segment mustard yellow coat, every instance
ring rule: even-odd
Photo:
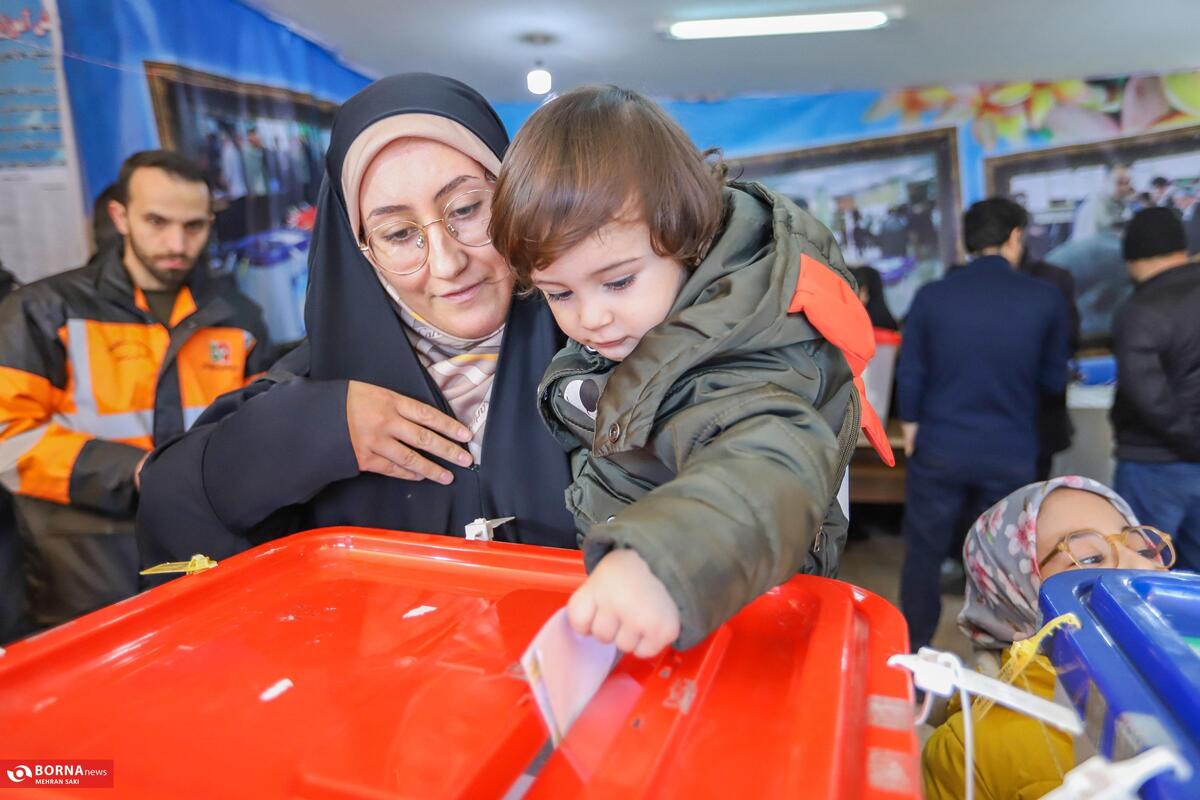
[[[1021,713],[996,705],[981,719],[977,718],[973,731],[975,755],[975,797],[979,800],[1030,800],[1041,797],[1061,784],[1063,775],[1075,765],[1073,739],[1067,734]],[[960,709],[935,731],[924,747],[922,758],[923,781],[926,800],[950,800],[965,797],[963,716]],[[1048,699],[1054,695],[1055,669],[1044,656],[1038,656],[1015,681],[1015,685]]]

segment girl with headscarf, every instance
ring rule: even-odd
[[[406,74],[378,80],[348,100],[335,116],[309,256],[310,275],[305,314],[308,337],[263,378],[213,404],[186,435],[154,453],[142,471],[138,532],[142,564],[180,560],[198,552],[219,559],[271,539],[305,529],[342,524],[457,535],[475,518],[515,517],[495,531],[497,539],[552,546],[576,546],[573,526],[562,499],[570,477],[566,455],[539,422],[534,395],[543,370],[562,342],[552,317],[542,301],[515,296],[508,267],[490,244],[490,191],[509,140],[498,116],[478,93],[458,81],[430,74]]]
[[[958,618],[959,626],[978,648],[1000,651],[1002,665],[1011,657],[1008,647],[1037,633],[1043,623],[1037,606],[1042,581],[1065,570],[1084,568],[1167,569],[1175,562],[1170,536],[1140,524],[1128,504],[1108,487],[1088,478],[1069,476],[1028,485],[999,502],[980,517],[968,533],[963,553],[967,579],[965,605]],[[980,798],[1038,798],[1061,784],[1062,778],[1076,763],[1071,737],[1030,717],[998,705],[975,719],[975,797]],[[922,755],[925,795],[930,800],[965,797],[962,711],[957,712],[928,739]],[[1055,693],[1056,671],[1046,656],[1039,655],[1016,677],[1016,686],[1049,699]]]

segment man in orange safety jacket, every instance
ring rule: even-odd
[[[137,153],[123,163],[109,211],[124,243],[101,251],[84,267],[48,277],[19,289],[0,305],[0,483],[15,495],[18,525],[26,557],[26,583],[35,624],[54,625],[136,593],[138,560],[134,535],[139,469],[150,449],[183,433],[212,401],[266,368],[271,349],[259,307],[197,266],[206,247],[213,218],[210,193],[201,169],[177,153],[159,150]]]

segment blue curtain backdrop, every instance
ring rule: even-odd
[[[323,49],[235,0],[204,0],[198,3],[173,0],[123,0],[117,3],[92,0],[58,0],[63,26],[64,68],[83,171],[86,199],[90,202],[114,177],[121,161],[131,153],[160,145],[149,88],[143,68],[143,61],[167,62],[245,82],[283,87],[338,103],[368,83],[368,78],[344,66]]]

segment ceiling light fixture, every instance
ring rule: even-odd
[[[540,60],[534,63],[536,68],[527,73],[527,88],[532,94],[539,95],[546,95],[551,91],[552,85],[552,76],[550,72],[544,68]]]
[[[867,11],[760,17],[732,18],[681,21],[668,25],[667,32],[671,38],[683,40],[744,37],[869,30],[882,27],[890,21],[889,13],[878,11]]]

